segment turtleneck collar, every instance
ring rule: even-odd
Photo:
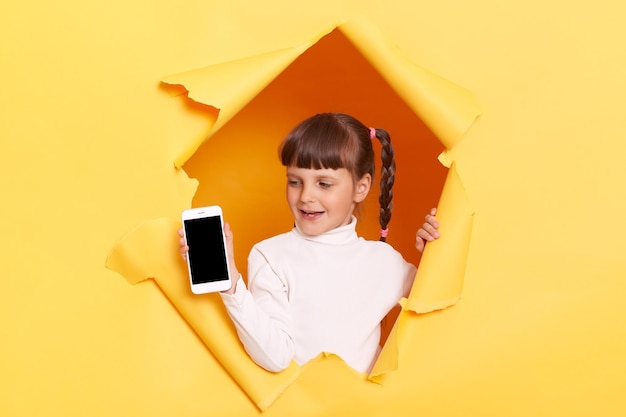
[[[353,215],[350,223],[346,225],[338,227],[320,235],[314,236],[309,236],[305,234],[296,226],[292,229],[293,233],[306,240],[331,245],[341,245],[349,243],[357,239],[356,227],[357,219]]]

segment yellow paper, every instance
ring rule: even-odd
[[[402,333],[404,329],[407,317],[404,313],[404,311],[406,304],[406,300],[404,297],[400,302],[402,309],[393,326],[385,345],[382,347],[381,352],[368,377],[372,381],[382,384],[386,375],[398,369],[398,354],[402,337]]]
[[[469,91],[416,65],[401,54],[385,40],[374,24],[367,18],[361,17],[348,21],[338,27],[358,50],[435,134],[447,149],[451,149],[461,138],[480,112],[476,97]],[[209,136],[214,134],[299,56],[327,33],[323,32],[303,46],[271,52],[256,56],[244,58],[166,77],[162,81],[168,84],[176,84],[184,86],[193,100],[216,107],[220,110],[219,116]],[[175,161],[176,165],[181,166],[206,138],[202,138]]]
[[[474,121],[480,112],[480,108],[473,93],[413,63],[400,53],[394,46],[387,42],[373,22],[369,19],[361,17],[349,21],[340,27],[358,49],[382,75],[394,89],[435,134],[446,148],[451,149],[457,144]]]
[[[0,111],[2,213],[0,217],[2,281],[0,296],[0,415],[14,417],[51,416],[131,417],[258,416],[261,412],[152,278],[133,286],[103,264],[120,237],[155,218],[175,218],[194,201],[223,199],[235,229],[238,250],[244,258],[249,243],[286,226],[275,217],[286,217],[281,185],[267,182],[273,175],[283,178],[279,167],[265,163],[276,156],[276,145],[287,128],[309,113],[323,109],[357,111],[364,119],[390,128],[400,159],[390,241],[417,264],[410,236],[440,196],[447,171],[437,161],[438,154],[447,168],[454,164],[474,214],[460,302],[448,309],[421,314],[405,309],[398,320],[396,370],[382,374],[382,386],[352,371],[335,356],[321,356],[301,368],[298,376],[262,414],[266,416],[537,416],[623,416],[626,339],[626,261],[623,238],[626,234],[626,176],[624,130],[626,4],[617,1],[573,2],[564,0],[411,2],[321,1],[305,4],[288,0],[239,1],[31,2],[5,0],[0,15],[0,72],[4,81]],[[412,99],[395,97],[386,83],[367,73],[370,59],[356,59],[350,48],[332,47],[354,36],[347,27],[362,14],[386,38],[392,62],[399,56],[476,94],[482,109],[480,118],[459,138],[468,119],[452,117],[452,142],[441,145],[408,106]],[[217,130],[212,129],[218,105],[223,122],[231,108],[209,97],[207,107],[167,92],[184,88],[158,83],[164,76],[310,45],[248,103]],[[363,235],[375,240],[376,203],[364,208]],[[435,248],[450,244],[448,232],[421,260],[429,264]],[[158,270],[140,267],[138,279]],[[308,87],[325,97],[301,94]],[[171,165],[188,157],[180,171]],[[349,95],[338,88],[350,83]]]
[[[127,234],[115,245],[107,259],[107,267],[119,273],[126,278],[129,283],[134,284],[152,277],[163,292],[176,307],[182,316],[198,334],[202,340],[235,380],[261,410],[266,409],[299,373],[299,366],[293,362],[286,370],[279,373],[272,373],[264,370],[258,366],[248,357],[239,340],[219,297],[216,293],[196,295],[191,292],[184,261],[178,256],[177,231],[181,226],[179,222],[168,219],[160,219],[146,222]]]
[[[439,240],[427,244],[424,251],[424,257],[418,268],[416,278],[407,302],[406,309],[419,313],[424,313],[445,308],[454,304],[461,298],[470,243],[474,212],[471,207],[464,188],[454,163],[450,168],[437,211],[437,216],[441,225],[439,230],[442,236]]]
[[[367,19],[360,18],[341,25],[339,29],[380,74],[437,135],[442,142],[450,146],[455,145],[477,116],[479,110],[474,96],[470,92],[419,67],[404,58],[382,39],[381,35]],[[179,84],[185,87],[192,99],[221,109],[217,123],[212,127],[211,135],[215,135],[218,129],[226,123],[268,84],[278,73],[316,42],[312,41],[309,46],[242,59],[166,78],[163,82]],[[451,254],[460,267],[443,278],[429,271],[426,266],[417,281],[419,295],[409,299],[408,308],[421,312],[445,308],[455,303],[461,292],[467,245],[469,241],[469,229],[460,237],[455,223],[467,223],[466,213],[456,211],[448,213],[457,200],[466,198],[464,190],[455,184],[459,181],[455,170],[450,170],[442,198],[440,217],[441,221],[450,225],[448,242],[456,248]],[[371,377],[378,382],[382,382],[384,373],[397,370],[398,332],[395,328],[388,339]],[[254,388],[254,379],[242,375],[233,377],[252,381],[239,384],[246,389]],[[213,343],[219,338],[219,332],[214,332],[202,336]],[[182,164],[199,143],[175,163]],[[188,299],[177,299],[173,304],[188,303]],[[452,288],[442,291],[437,288],[443,285]],[[235,365],[225,364],[226,369],[230,370]],[[278,382],[282,390],[284,381]],[[315,40],[324,37],[322,32]]]
[[[197,69],[164,78],[163,83],[183,85],[189,92],[189,97],[198,102],[209,104],[219,109],[219,116],[212,128],[212,134],[225,124],[272,80],[306,49],[307,45],[303,47],[299,47],[276,51],[255,56],[218,64],[205,68]],[[187,150],[175,160],[175,164],[178,168],[189,158],[206,138],[200,138],[191,148]]]

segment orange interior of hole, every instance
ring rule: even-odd
[[[397,169],[394,191],[394,206],[388,242],[401,252],[407,260],[417,265],[420,255],[414,247],[415,232],[423,222],[426,211],[437,204],[447,171],[436,159],[444,147],[432,133],[340,31],[336,29],[305,52],[221,129],[202,145],[183,167],[190,177],[198,178],[200,185],[193,201],[194,207],[215,204],[222,205],[226,219],[234,230],[235,255],[238,268],[245,274],[247,267],[247,255],[253,244],[270,236],[290,230],[293,221],[284,198],[285,172],[278,160],[277,148],[281,140],[292,127],[305,118],[315,113],[333,111],[349,113],[369,126],[383,128],[389,131],[395,148]],[[378,173],[374,188],[360,209],[358,233],[368,239],[378,240]],[[376,140],[375,147],[378,156],[380,145]]]

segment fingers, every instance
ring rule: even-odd
[[[418,231],[416,233],[416,248],[419,252],[423,252],[424,249],[427,242],[433,241],[439,238],[440,234],[438,230],[439,226],[436,216],[437,209],[433,207],[425,217],[425,221]]]
[[[229,258],[234,257],[233,249],[234,247],[233,240],[233,235],[232,230],[228,222],[226,222],[225,221],[223,231],[224,229],[224,233],[226,240],[227,249],[229,257]]]
[[[420,253],[423,252],[423,251],[425,247],[425,241],[419,237],[416,237],[416,242],[415,246],[416,248]]]
[[[423,252],[424,249],[427,242],[430,242],[436,239],[433,235],[428,232],[422,227],[417,231],[416,236],[416,245],[415,243],[416,248],[419,252]]]
[[[184,260],[185,258],[186,260],[187,251],[188,253],[189,248],[186,243],[182,229],[178,229],[179,241],[179,251]]]
[[[434,240],[440,237],[440,233],[437,231],[440,226],[436,216],[436,208],[432,208],[429,213],[425,217],[425,221],[417,233],[418,236],[425,240],[430,241]]]
[[[437,210],[436,208],[432,208],[429,213],[425,217],[425,221],[424,226],[428,226],[433,229],[437,229],[439,228],[439,224],[437,220],[436,215]]]
[[[235,263],[234,252],[234,239],[232,230],[230,227],[229,223],[225,222],[224,225],[224,233],[226,240],[226,245],[228,256],[229,268],[233,276],[238,276],[239,273]]]
[[[438,223],[436,226],[430,223],[425,222],[419,230],[418,229],[417,235],[422,238],[428,241],[432,241],[440,237],[440,233],[438,231]]]
[[[180,246],[179,251],[184,260],[185,259],[187,258],[187,254],[189,250],[189,248],[185,243],[184,245],[184,241],[182,241]]]

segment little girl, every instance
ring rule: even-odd
[[[379,352],[381,321],[403,296],[408,296],[417,269],[388,244],[384,243],[391,214],[391,201],[395,167],[394,157],[389,135],[385,130],[369,128],[351,116],[339,113],[325,113],[308,118],[293,129],[281,144],[280,158],[287,175],[287,201],[295,220],[295,227],[290,231],[260,242],[253,247],[248,257],[248,288],[244,283],[235,264],[233,253],[233,235],[227,222],[224,228],[230,256],[229,265],[234,281],[232,288],[220,294],[244,347],[253,360],[263,368],[275,372],[285,369],[293,359],[299,364],[304,364],[322,352],[335,353],[360,373],[370,371]],[[374,174],[374,153],[371,141],[377,138],[382,144],[382,171],[380,201],[381,241],[368,241],[357,236],[355,229],[357,221],[352,212],[369,194]],[[422,252],[425,242],[439,238],[436,210],[432,209],[416,236],[416,248]],[[184,257],[189,249],[181,237],[181,253]]]

